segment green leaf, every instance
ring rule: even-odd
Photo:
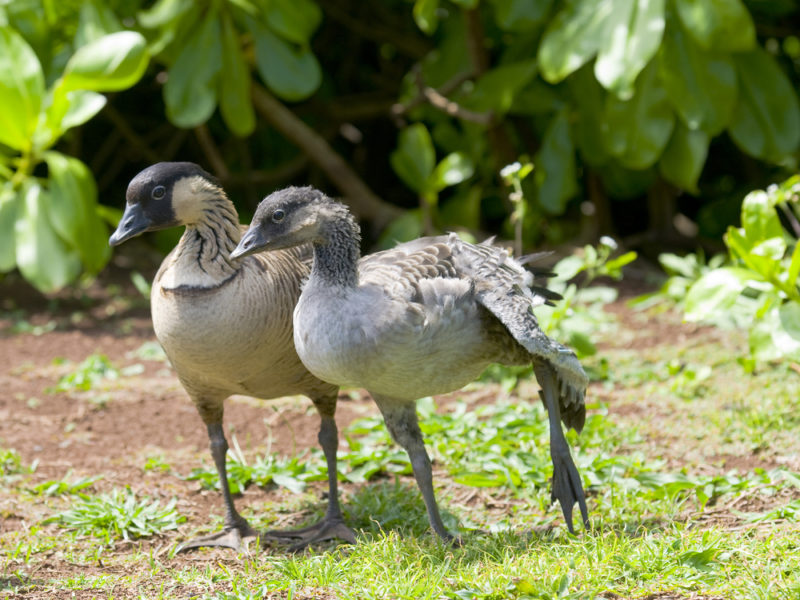
[[[295,48],[252,19],[247,21],[255,39],[257,69],[268,87],[284,100],[299,101],[308,97],[317,90],[321,82],[321,70],[316,58],[308,47]]]
[[[794,88],[773,57],[760,48],[751,52],[733,55],[739,78],[739,95],[729,130],[732,138],[743,151],[755,157],[776,162],[796,150],[800,141],[800,105]]]
[[[731,309],[739,296],[753,277],[752,273],[746,269],[731,267],[722,267],[708,272],[693,284],[688,291],[685,301],[685,311],[686,319],[690,321],[697,321],[717,317],[723,312]]]
[[[672,17],[668,22],[659,59],[659,77],[672,105],[690,130],[702,129],[712,137],[723,131],[731,121],[737,97],[737,85],[736,72],[730,56],[703,50]]]
[[[126,89],[138,82],[147,67],[149,60],[144,37],[139,33],[131,31],[122,31],[104,36],[78,49],[66,65],[62,84],[67,91],[76,89],[98,91],[116,91]]]
[[[615,0],[576,0],[567,4],[550,22],[540,44],[538,55],[539,65],[544,79],[551,83],[556,83],[562,80],[578,69],[595,55],[609,36],[608,23],[616,8]],[[627,4],[631,0],[623,0]]]
[[[794,287],[795,295],[800,294],[798,286],[798,282],[800,282],[800,243],[796,243],[795,247],[793,251],[789,267],[787,273],[786,283]],[[796,299],[800,301],[800,298]]]
[[[774,203],[766,192],[757,190],[748,194],[743,201],[741,212],[741,220],[745,235],[748,241],[752,245],[774,238],[783,238],[783,229]]]
[[[60,122],[60,130],[62,133],[70,128],[79,126],[85,123],[95,116],[105,106],[107,101],[105,96],[95,92],[84,90],[76,90],[66,93],[67,108]]]
[[[416,0],[413,7],[412,13],[417,26],[425,33],[430,35],[437,29],[438,21],[437,13],[439,5],[439,0]]]
[[[97,0],[91,0],[82,3],[80,13],[78,27],[77,31],[75,35],[74,46],[78,48],[108,34],[122,30],[122,26],[114,13],[105,2],[101,2]]]
[[[31,146],[33,134],[36,128],[45,89],[44,76],[38,58],[22,36],[8,27],[0,27],[0,107],[0,142],[16,150],[23,150]]]
[[[538,197],[541,205],[549,214],[563,214],[567,201],[577,193],[576,174],[574,147],[570,133],[567,109],[562,109],[551,122],[544,135],[541,148],[534,159],[535,166],[534,179],[539,191]]]
[[[153,6],[148,9],[138,13],[137,18],[140,24],[147,29],[153,29],[167,25],[179,17],[185,12],[194,6],[193,0],[158,0]]]
[[[517,62],[503,64],[486,72],[478,79],[472,92],[463,103],[466,107],[478,111],[492,111],[497,114],[506,113],[511,107],[516,93],[528,84],[535,77],[537,70],[537,64],[535,58]]]
[[[664,9],[664,0],[617,0],[614,10],[608,22],[610,29],[608,37],[603,43],[598,55],[594,70],[597,80],[607,89],[625,100],[633,95],[635,80],[653,57],[661,44],[665,24]]]
[[[47,163],[50,176],[50,201],[49,212],[52,224],[59,236],[77,250],[83,263],[90,272],[98,272],[107,262],[110,256],[110,248],[107,242],[108,231],[97,212],[97,191],[94,178],[86,165],[79,160],[56,152],[47,152],[44,156]]]
[[[0,192],[0,272],[7,272],[13,269],[16,265],[15,234],[15,223],[17,218],[19,199],[19,195],[9,187],[5,187]]]
[[[169,120],[179,127],[190,128],[204,123],[212,114],[217,103],[217,81],[222,65],[222,48],[219,21],[214,13],[208,15],[194,35],[192,35],[170,69],[168,79],[164,87],[164,97]]]
[[[785,342],[785,345],[793,344],[795,349],[794,352],[800,350],[800,303],[794,302],[784,302],[779,309],[779,314],[781,326],[781,332],[776,340],[777,345],[786,347],[781,342]]]
[[[727,52],[736,52],[749,50],[753,48],[756,40],[754,23],[745,5],[739,0],[674,0],[678,13],[684,26],[701,47],[711,50],[717,50]]]
[[[543,22],[549,11],[553,0],[492,0],[495,21],[500,28],[506,31],[521,32],[530,31]]]
[[[438,192],[447,187],[459,184],[473,175],[474,171],[474,165],[472,161],[466,154],[459,152],[455,152],[446,156],[435,168],[431,174],[428,182],[425,186],[426,189]]]
[[[659,162],[659,170],[664,178],[678,187],[696,195],[699,193],[697,183],[706,160],[710,141],[709,135],[704,130],[689,130],[682,122],[678,122],[675,127],[671,138]]]
[[[675,117],[662,86],[657,81],[657,69],[652,65],[642,73],[636,85],[636,92],[630,100],[622,100],[610,94],[607,99],[605,121],[608,127],[608,133],[605,139],[609,153],[618,158],[621,164],[632,169],[644,169],[655,163],[660,157],[670,138],[674,125]]]
[[[53,228],[48,211],[50,200],[48,193],[37,183],[30,181],[24,188],[15,227],[16,258],[18,267],[23,276],[43,293],[53,292],[63,287],[73,280],[80,271],[80,260],[78,254],[64,243]]]
[[[322,18],[322,12],[315,2],[311,0],[270,0],[264,13],[264,17],[269,27],[276,33],[288,41],[301,45],[307,45],[312,35],[319,25]]]
[[[391,165],[397,174],[411,189],[420,194],[427,192],[427,186],[435,165],[435,150],[429,132],[423,123],[416,123],[399,132],[398,147],[390,156]]]
[[[223,67],[220,78],[219,101],[221,113],[227,125],[234,134],[240,137],[248,136],[255,130],[255,117],[250,96],[251,79],[249,70],[243,56],[237,35],[230,18],[226,13],[223,18],[222,31],[222,59]]]
[[[152,29],[161,28],[157,36],[150,40],[149,46],[150,52],[154,55],[160,55],[177,40],[184,43],[188,33],[193,32],[197,27],[197,22],[202,14],[194,9],[197,4],[192,0],[160,0],[148,10],[138,13],[137,17],[142,26],[146,29]]]

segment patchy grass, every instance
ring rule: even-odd
[[[0,454],[3,518],[1,596],[27,598],[139,598],[185,598],[239,600],[254,598],[443,598],[462,599],[529,598],[706,598],[798,598],[800,591],[800,419],[796,409],[800,375],[790,363],[763,366],[750,374],[737,358],[743,340],[736,333],[680,324],[671,313],[633,313],[614,305],[621,322],[594,338],[599,353],[584,360],[593,377],[589,415],[582,435],[568,434],[587,490],[592,530],[569,536],[559,509],[549,502],[550,465],[547,424],[533,382],[525,371],[497,371],[459,393],[419,403],[421,422],[432,458],[438,496],[447,526],[463,534],[463,547],[444,546],[428,532],[427,519],[404,453],[391,443],[379,417],[367,416],[342,429],[339,472],[346,520],[360,533],[357,546],[329,545],[294,556],[279,548],[266,548],[238,556],[226,550],[203,550],[186,555],[174,555],[175,544],[198,532],[221,527],[222,506],[217,492],[199,491],[219,485],[212,466],[184,470],[185,457],[163,447],[129,465],[143,481],[134,491],[123,490],[113,464],[101,472],[42,478],[9,447]],[[260,529],[312,522],[323,514],[324,462],[318,449],[281,457],[264,448],[244,451],[235,444],[228,461],[233,489],[256,501],[239,502],[246,517]],[[213,522],[182,518],[205,493],[213,499]],[[134,358],[158,361],[156,348],[143,346]],[[102,369],[86,365],[86,382]],[[106,374],[89,385],[104,385]],[[143,386],[144,376],[129,385]]]

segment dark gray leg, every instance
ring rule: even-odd
[[[333,416],[335,411],[337,396],[336,392],[322,397],[312,399],[320,415],[321,420],[318,440],[326,458],[329,490],[328,495],[328,504],[325,517],[320,521],[308,527],[296,530],[284,531],[273,530],[266,532],[266,536],[281,538],[295,538],[299,540],[291,546],[289,550],[296,551],[302,549],[313,543],[338,538],[353,544],[357,542],[354,532],[344,524],[338,497],[338,473],[337,466],[338,430]]]
[[[207,425],[211,451],[218,473],[225,505],[225,512],[224,529],[220,532],[192,539],[184,543],[178,548],[178,552],[198,547],[211,546],[229,547],[239,551],[243,550],[242,540],[249,538],[257,537],[258,534],[236,510],[229,488],[226,467],[226,457],[228,446],[221,423],[213,423]]]
[[[393,439],[405,449],[409,456],[417,483],[423,497],[431,526],[435,533],[445,541],[458,541],[452,534],[448,532],[442,521],[434,494],[433,485],[431,463],[425,448],[423,438],[418,423],[415,403],[409,403],[382,397],[372,394],[383,415],[387,427]]]
[[[590,527],[589,520],[581,478],[573,461],[562,429],[560,414],[558,394],[555,375],[551,367],[545,364],[535,365],[535,375],[542,388],[542,399],[547,409],[548,413],[550,432],[550,451],[554,469],[551,496],[552,501],[559,500],[569,532],[573,533],[572,512],[574,504],[578,503],[585,529]]]

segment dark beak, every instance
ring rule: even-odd
[[[124,213],[116,230],[110,237],[109,242],[109,246],[116,246],[146,231],[151,225],[149,220],[143,212],[141,204],[134,204],[126,205]]]
[[[268,241],[264,239],[259,228],[251,226],[244,234],[236,248],[231,253],[229,257],[232,260],[244,257],[255,253],[267,247]]]

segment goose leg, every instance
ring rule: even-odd
[[[226,467],[226,457],[228,446],[224,433],[221,422],[215,422],[207,425],[211,451],[218,473],[226,510],[223,530],[209,535],[194,538],[180,545],[177,551],[181,552],[193,548],[218,546],[233,548],[238,552],[245,549],[242,542],[259,535],[240,514],[236,511],[228,483]]]
[[[285,531],[271,530],[266,532],[267,536],[275,538],[285,538],[298,540],[288,548],[292,551],[301,550],[313,543],[334,539],[342,539],[352,544],[356,543],[355,533],[345,525],[338,499],[338,474],[337,465],[338,431],[334,418],[337,399],[337,392],[330,395],[312,399],[320,415],[321,420],[318,440],[323,450],[326,460],[328,475],[328,504],[325,517],[313,525],[301,529]]]
[[[434,493],[431,463],[425,448],[423,438],[419,428],[415,403],[403,403],[390,399],[372,395],[381,411],[388,429],[393,439],[405,449],[410,459],[414,475],[426,506],[430,524],[435,533],[446,542],[460,542],[457,538],[447,531],[442,521]]]
[[[574,534],[572,515],[574,504],[578,503],[584,527],[588,529],[590,525],[581,478],[573,461],[562,429],[557,388],[555,375],[550,365],[535,365],[535,375],[542,388],[542,399],[547,409],[550,429],[550,451],[554,469],[551,496],[552,501],[558,500],[562,509],[569,532]]]

